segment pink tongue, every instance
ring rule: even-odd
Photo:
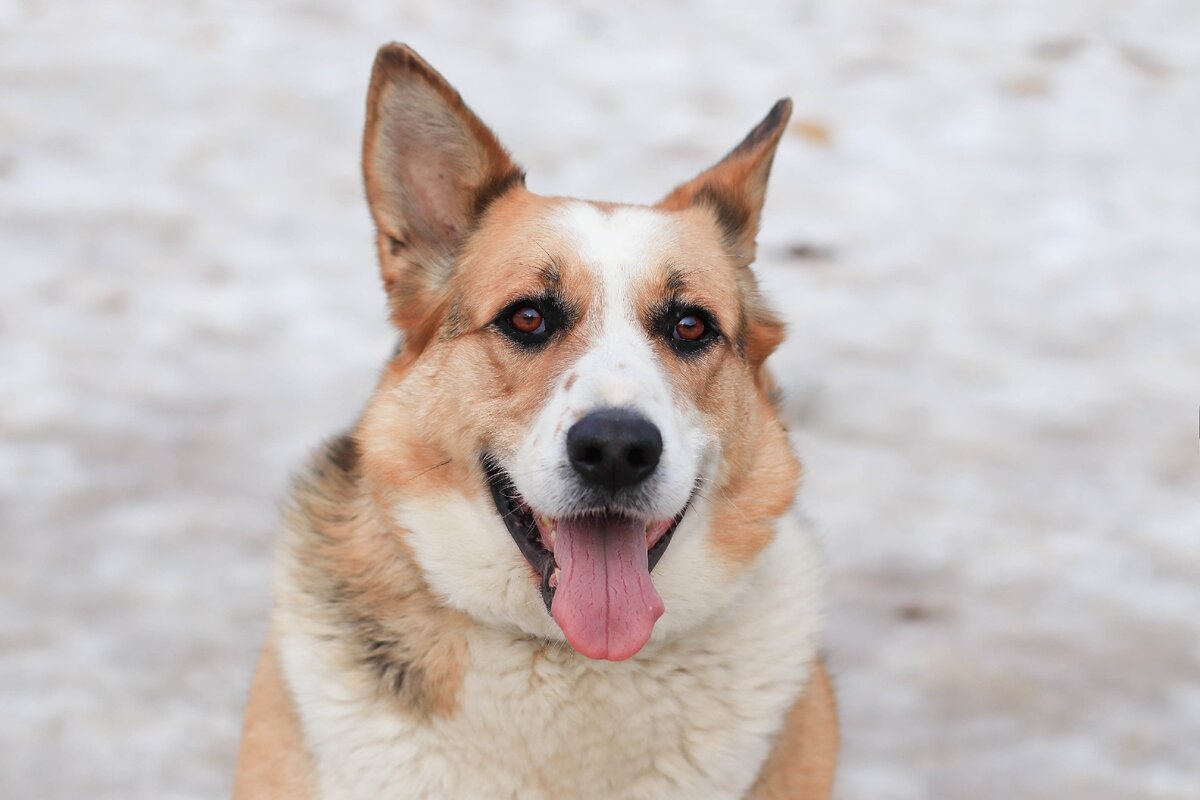
[[[589,658],[619,661],[631,657],[645,645],[657,620],[664,613],[664,606],[650,579],[647,557],[647,541],[644,524],[621,517],[605,515],[597,518],[558,521],[554,555],[561,572],[550,611],[573,648]]]

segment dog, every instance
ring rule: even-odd
[[[280,541],[272,625],[251,687],[235,781],[235,798],[678,798],[686,800],[824,798],[831,792],[838,741],[834,694],[818,650],[823,565],[813,537],[793,506],[801,471],[773,402],[774,386],[763,363],[783,338],[783,325],[760,297],[751,267],[770,168],[792,108],[784,99],[724,159],[649,207],[539,196],[525,189],[522,169],[446,80],[410,48],[393,43],[379,50],[369,83],[362,167],[390,315],[402,338],[354,429],[324,446],[295,484]]]

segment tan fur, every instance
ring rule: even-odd
[[[832,793],[837,758],[838,732],[836,700],[832,684],[823,663],[819,662],[806,690],[789,713],[784,729],[779,734],[772,752],[749,795],[747,800],[797,800],[811,798],[829,798]]]
[[[273,641],[268,641],[264,647],[254,677],[246,710],[241,745],[235,776],[233,800],[310,800],[315,797],[311,758],[304,743],[299,721],[288,689],[281,673]]]
[[[381,273],[394,321],[405,337],[352,432],[327,446],[297,483],[287,517],[276,637],[264,649],[248,709],[236,789],[238,798],[317,796],[308,750],[326,731],[300,735],[306,700],[277,661],[276,650],[289,635],[296,660],[295,641],[328,644],[316,674],[346,679],[333,693],[353,694],[362,687],[390,724],[432,732],[470,705],[473,642],[493,633],[430,576],[420,548],[454,550],[456,530],[409,523],[423,503],[490,504],[480,453],[512,458],[552,394],[575,387],[580,360],[605,333],[606,303],[622,311],[560,218],[582,201],[537,196],[523,188],[523,175],[500,144],[441,75],[408,48],[392,45],[380,51],[371,80],[363,157],[367,194],[377,229]],[[646,245],[646,267],[627,285],[632,323],[650,343],[658,382],[703,420],[703,428],[719,445],[719,465],[703,490],[710,521],[694,535],[706,538],[716,559],[703,556],[732,588],[756,567],[792,503],[802,471],[772,404],[773,385],[762,364],[782,339],[783,328],[759,296],[750,265],[773,153],[788,119],[790,104],[783,102],[722,161],[641,213],[663,232]],[[750,795],[755,800],[828,796],[837,738],[832,689],[819,663],[804,690],[796,689],[811,666],[796,659],[778,714],[801,692]],[[574,321],[548,348],[519,351],[494,328],[496,315],[516,301],[553,292]],[[719,321],[722,338],[697,356],[682,359],[654,326],[657,313],[672,303],[704,307]],[[550,634],[503,629],[515,653]],[[591,216],[604,220],[632,207],[593,202]],[[521,588],[536,605],[538,576],[529,567],[528,586]]]

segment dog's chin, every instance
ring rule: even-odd
[[[643,648],[664,608],[649,575],[663,555],[691,502],[671,518],[657,519],[620,507],[599,508],[570,516],[554,517],[539,513],[526,502],[507,473],[493,460],[484,458],[484,468],[496,511],[535,575],[544,604],[572,647],[583,655],[594,659],[625,660]]]

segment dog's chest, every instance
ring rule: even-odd
[[[802,689],[815,655],[818,576],[796,566],[817,563],[806,547],[759,573],[759,580],[729,612],[668,644],[652,645],[629,662],[587,662],[563,645],[541,644],[481,625],[471,631],[463,681],[453,715],[423,721],[379,699],[370,675],[348,673],[328,640],[307,637],[297,629],[281,643],[289,680],[316,764],[324,798],[409,800],[446,798],[597,799],[741,798],[754,781],[785,715]]]
[[[794,699],[806,665],[779,661],[765,669],[735,670],[724,659],[692,660],[687,665],[647,660],[638,664],[584,664],[570,654],[502,644],[490,633],[472,640],[472,661],[454,717],[423,725],[379,705],[350,702],[324,709],[346,724],[323,728],[337,734],[326,741],[319,762],[327,797],[371,798],[717,798],[742,796],[766,756],[778,719]]]

